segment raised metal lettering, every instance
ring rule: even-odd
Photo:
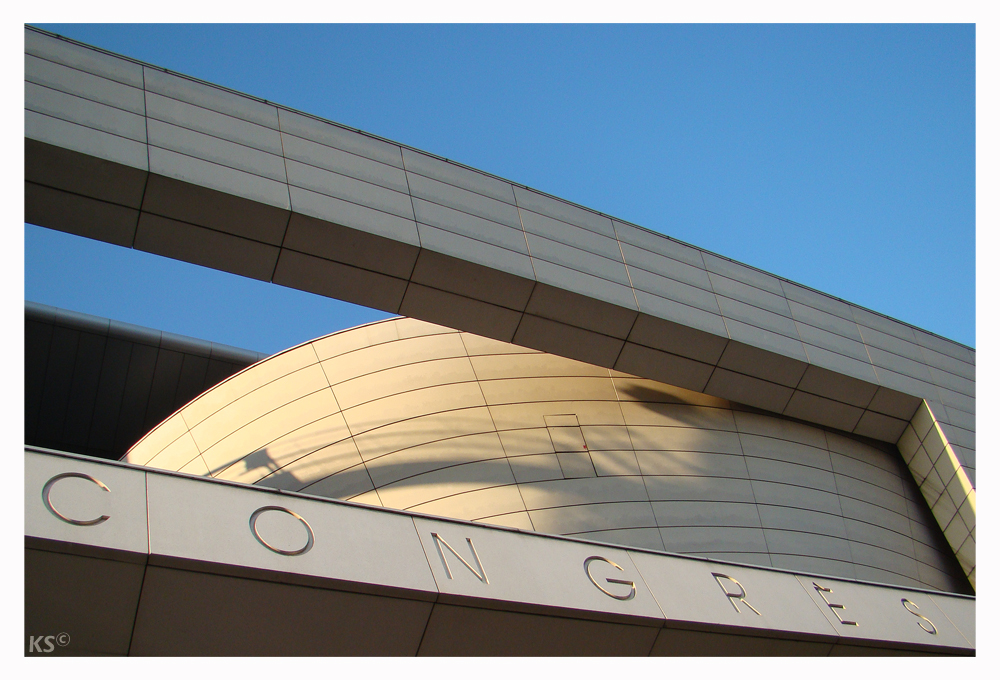
[[[901,598],[901,602],[904,608],[912,614],[923,621],[917,621],[917,625],[926,632],[933,635],[937,634],[936,626],[926,617],[914,610],[915,609],[919,609],[919,606],[905,598]],[[924,626],[924,622],[930,625],[930,629]],[[910,609],[911,605],[914,609]]]
[[[832,593],[833,591],[818,584],[813,581],[813,586],[827,605],[833,612],[840,622],[844,625],[858,626],[858,622],[843,619],[838,611],[839,610],[846,610],[846,608],[843,604],[831,603],[823,593]]]
[[[306,520],[295,512],[283,507],[277,506],[266,506],[260,508],[252,513],[249,522],[250,530],[257,541],[266,548],[276,553],[287,556],[295,556],[303,554],[309,551],[314,546],[314,534],[312,528]],[[261,514],[270,511],[276,511],[286,513],[299,520],[305,526],[307,533],[307,541],[304,547],[297,550],[285,550],[272,546],[259,535],[256,525],[257,521]]]
[[[741,613],[739,608],[734,600],[742,602],[757,615],[761,616],[760,612],[749,603],[745,598],[747,594],[742,584],[735,579],[725,574],[712,572],[712,575],[715,579],[736,611]],[[739,588],[739,593],[731,593],[721,579],[726,579],[732,582]]]
[[[102,515],[94,519],[88,520],[77,520],[67,517],[56,510],[52,505],[49,497],[52,487],[59,481],[66,478],[80,478],[91,482],[110,494],[110,490],[105,484],[93,477],[82,473],[71,472],[57,475],[47,481],[42,490],[42,499],[45,506],[54,516],[63,521],[72,525],[79,526],[92,526],[102,523],[111,517],[108,515]]]
[[[490,585],[486,573],[471,539],[467,537],[466,540],[478,568],[478,570],[474,568],[460,555],[442,538],[436,532],[430,532],[434,541],[449,579],[454,579],[445,555],[441,548],[442,545],[446,548],[457,558],[484,584]]]
[[[610,592],[600,585],[595,579],[590,570],[590,566],[593,561],[604,561],[620,571],[624,571],[624,569],[614,562],[606,558],[598,556],[590,556],[584,562],[584,566],[585,572],[590,580],[596,587],[607,595],[617,600],[624,601],[628,601],[635,597],[636,591],[634,582],[620,579],[607,578],[605,582],[630,586],[630,592],[625,595],[616,595]]]

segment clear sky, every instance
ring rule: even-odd
[[[974,347],[975,343],[975,28],[970,25],[675,25],[305,26],[43,25],[50,31],[355,127],[458,161],[660,232],[869,308]],[[142,253],[25,225],[25,299],[265,352],[274,352],[329,332],[387,316],[379,312]]]

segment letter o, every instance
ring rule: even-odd
[[[249,524],[251,532],[257,541],[266,548],[278,554],[289,556],[294,556],[301,555],[309,551],[314,546],[314,534],[312,528],[306,520],[295,512],[283,507],[277,506],[265,506],[254,511],[250,517]],[[285,513],[299,520],[305,526],[307,533],[307,541],[304,547],[297,550],[285,550],[272,546],[259,535],[256,525],[258,518],[267,511],[276,511]]]
[[[52,487],[59,481],[66,478],[80,478],[91,482],[110,494],[110,489],[103,483],[97,479],[89,475],[75,472],[70,472],[57,475],[49,479],[43,487],[42,492],[42,498],[44,506],[56,517],[65,522],[75,526],[93,526],[102,523],[111,517],[108,515],[102,515],[97,518],[89,520],[77,520],[69,518],[62,514],[53,507],[49,498]]]

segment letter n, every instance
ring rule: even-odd
[[[470,551],[478,569],[475,568],[468,562],[457,552],[442,538],[436,533],[432,532],[431,535],[435,542],[435,545],[442,561],[449,579],[454,579],[442,546],[449,551],[484,584],[489,585],[489,581],[471,538],[466,538]]]

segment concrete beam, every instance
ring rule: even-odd
[[[30,655],[559,655],[826,655],[975,654],[975,598],[947,593],[898,588],[692,558],[390,510],[60,454],[25,451],[26,653]]]
[[[966,445],[959,452],[974,481],[975,350],[687,244],[432,155],[231,91],[28,28],[25,32],[25,220],[35,224],[425,320],[718,396],[894,444],[923,400],[940,408],[945,426],[960,430]]]

